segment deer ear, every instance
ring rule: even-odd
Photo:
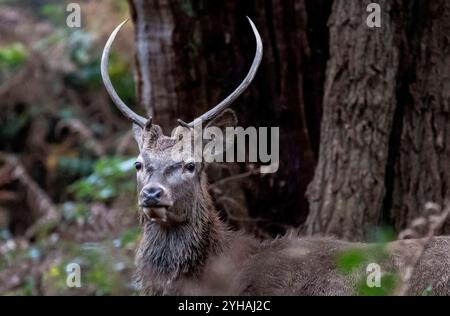
[[[234,137],[234,133],[230,136],[226,132],[227,127],[235,127],[237,124],[237,119],[234,111],[227,109],[220,114],[214,119],[209,122],[206,126],[203,133],[202,132],[204,149],[203,154],[206,162],[211,162],[216,161],[218,162],[223,161],[223,156],[226,151],[231,144],[234,144],[227,138],[230,137]]]
[[[143,137],[143,129],[139,126],[137,124],[133,124],[132,129],[133,127],[133,132],[134,138],[138,145],[140,151],[141,149],[142,151]]]
[[[153,124],[149,123],[149,124],[145,126],[144,131],[143,138],[143,145],[142,143],[143,148],[148,149],[152,149],[156,145],[159,138],[163,135],[161,127],[158,125]]]
[[[218,127],[220,129],[225,130],[227,126],[228,127],[235,127],[238,123],[238,121],[236,115],[234,111],[230,109],[226,109],[215,118],[209,122],[206,126],[206,128],[214,126],[214,127]]]
[[[159,138],[162,134],[162,129],[157,125],[153,124],[152,125],[150,121],[144,128],[142,128],[136,124],[133,124],[133,129],[134,137],[138,145],[141,151],[144,147],[149,149],[153,148]]]

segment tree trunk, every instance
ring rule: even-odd
[[[408,88],[411,102],[405,105],[403,110],[404,114],[401,121],[403,127],[401,135],[399,157],[397,161],[397,177],[395,183],[395,189],[392,214],[397,230],[403,229],[410,224],[413,219],[424,213],[424,204],[429,201],[437,203],[442,206],[446,199],[450,201],[450,127],[449,123],[450,109],[450,1],[416,1],[413,19],[414,23],[411,41],[411,46],[415,51],[415,62]],[[445,233],[450,233],[450,221],[444,228]]]
[[[368,28],[366,21],[367,14],[366,7],[372,1],[334,1],[329,23],[330,35],[330,54],[326,74],[319,160],[313,180],[308,189],[307,195],[310,205],[310,212],[306,224],[307,233],[311,234],[322,233],[334,235],[347,239],[363,239],[369,233],[369,227],[378,224],[381,217],[385,192],[385,175],[389,149],[389,143],[396,104],[396,82],[399,72],[400,34],[396,1],[379,1],[382,11],[382,28]]]
[[[368,13],[364,11],[369,2],[334,1],[330,24],[330,58],[327,68],[319,161],[313,180],[308,189],[310,212],[306,225],[309,234],[322,233],[335,235],[348,239],[360,240],[368,236],[372,228],[381,224],[394,224],[397,232],[405,228],[417,217],[424,214],[425,203],[429,201],[443,205],[449,197],[450,162],[449,135],[449,92],[450,61],[448,57],[450,21],[450,4],[446,1],[397,1],[378,1],[383,11],[381,29],[371,29],[366,26],[365,19]],[[446,225],[443,232],[449,232],[450,225]]]

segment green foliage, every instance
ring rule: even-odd
[[[77,68],[65,76],[65,81],[70,85],[80,88],[98,89],[103,86],[101,77],[100,66],[100,52],[94,50],[92,36],[91,34],[80,30],[76,30],[68,34],[68,46],[70,59]],[[119,95],[123,98],[126,103],[135,104],[135,95],[134,78],[129,66],[123,58],[115,52],[111,52],[109,63],[109,73],[114,86]]]
[[[108,260],[103,251],[95,245],[90,246],[86,244],[80,249],[79,257],[74,260],[80,262],[84,272],[84,282],[90,284],[95,284],[95,295],[102,295],[111,294],[115,288],[119,287],[120,283],[118,279],[117,274],[114,268]]]
[[[121,97],[126,100],[127,104],[135,104],[135,93],[134,78],[129,66],[121,56],[115,53],[111,53],[110,60],[109,73],[112,81],[116,90]]]
[[[90,213],[88,206],[86,204],[82,203],[69,202],[65,202],[62,206],[63,217],[65,221],[70,222],[75,222],[82,223],[86,222],[87,219]]]
[[[0,47],[0,70],[15,70],[19,68],[26,61],[28,56],[28,52],[26,48],[23,44],[19,42],[15,42],[7,46]]]
[[[58,162],[58,171],[59,173],[71,176],[85,176],[89,174],[93,171],[94,166],[94,162],[92,159],[80,157],[76,157],[60,156]]]
[[[349,249],[339,254],[337,258],[337,267],[342,273],[347,274],[351,272],[355,269],[360,267],[365,264],[368,260],[368,255],[366,249]]]
[[[367,248],[355,248],[346,250],[338,254],[336,262],[337,262],[337,267],[340,272],[347,275],[352,273],[356,276],[360,276],[356,285],[355,291],[357,295],[369,296],[392,295],[398,282],[398,278],[397,274],[389,271],[381,271],[381,287],[369,287],[367,284],[367,278],[366,267],[371,263],[377,263],[381,265],[389,258],[384,244],[377,244]]]
[[[336,257],[336,265],[339,272],[345,275],[353,274],[358,280],[354,290],[357,295],[370,296],[392,295],[399,281],[397,271],[381,271],[381,287],[369,287],[367,284],[367,275],[366,268],[371,263],[377,263],[382,267],[384,262],[387,262],[389,255],[386,247],[388,242],[392,241],[395,237],[393,229],[389,227],[379,227],[372,231],[370,239],[376,241],[371,246],[367,247],[354,248],[348,249],[338,253]]]
[[[35,234],[37,239],[42,239],[49,235],[51,232],[55,230],[59,223],[59,221],[55,219],[56,220],[50,220],[37,226]]]
[[[336,262],[339,270],[343,273],[349,273],[356,269],[366,265],[372,262],[382,262],[388,258],[388,253],[386,250],[385,244],[374,244],[369,247],[365,248],[353,248],[343,251],[338,254]]]
[[[7,251],[3,251],[0,257],[0,271],[12,265],[20,256],[19,252],[15,250],[11,250]],[[10,240],[9,242],[11,243],[14,241]]]
[[[398,278],[396,274],[390,273],[386,273],[381,275],[381,287],[371,287],[367,286],[366,278],[361,278],[357,286],[357,294],[361,296],[385,296],[392,295],[398,282]]]
[[[76,117],[76,114],[73,109],[72,106],[65,104],[58,109],[58,117],[63,120],[67,120]]]
[[[133,262],[128,256],[124,257],[114,252],[112,248],[108,248],[106,244],[100,243],[85,243],[80,245],[72,243],[64,244],[65,257],[58,263],[50,267],[43,275],[43,283],[57,294],[66,294],[73,293],[78,290],[75,288],[71,289],[67,287],[66,280],[68,275],[66,269],[67,265],[71,263],[76,263],[80,265],[81,269],[81,290],[91,289],[93,295],[115,295],[123,293],[128,293],[132,285],[123,280],[123,276],[119,273],[125,269],[131,270],[133,267]]]
[[[64,3],[58,2],[60,3],[49,3],[42,5],[39,11],[42,17],[51,22],[55,25],[61,25],[63,24],[65,20],[66,14],[65,10],[66,6]]]
[[[62,42],[65,42],[68,37],[68,31],[65,29],[57,29],[50,33],[49,35],[38,40],[33,44],[33,49],[40,50],[44,50],[48,48],[58,44]]]
[[[433,290],[432,286],[429,286],[422,292],[422,296],[432,296],[433,294]]]
[[[18,292],[17,294],[24,296],[31,296],[36,295],[35,291],[36,285],[36,281],[34,276],[32,274],[25,279],[25,283],[20,287]]]
[[[67,34],[67,47],[70,60],[75,66],[75,70],[67,74],[65,78],[66,83],[81,88],[98,88],[101,84],[101,78],[99,56],[93,53],[92,43],[93,45],[92,34],[79,30],[75,30]]]
[[[124,99],[126,103],[132,104],[135,103],[135,92],[133,76],[123,58],[114,53],[111,53],[109,71],[112,82],[118,94]],[[100,68],[100,57],[98,57],[85,63],[78,63],[77,66],[78,66],[77,70],[67,74],[65,80],[69,84],[79,88],[98,88],[102,87],[102,82]],[[86,58],[85,53],[79,48],[74,54],[74,58],[79,60]]]
[[[99,160],[95,163],[93,173],[87,177],[76,182],[69,187],[69,193],[74,194],[76,199],[80,201],[108,201],[122,193],[129,193],[135,191],[135,182],[131,179],[134,172],[134,158],[129,158],[123,159],[116,157],[106,157]]]
[[[93,41],[92,34],[81,30],[76,29],[69,33],[68,40],[69,55],[72,61],[78,66],[85,65],[91,62],[96,57],[92,57],[92,53],[93,47],[92,48]]]
[[[122,234],[119,238],[114,240],[113,242],[116,247],[127,248],[133,248],[139,238],[140,234],[138,227],[133,227]]]
[[[0,139],[5,141],[14,139],[27,124],[31,121],[32,117],[32,112],[26,110],[18,114],[9,112],[2,118],[0,118]]]

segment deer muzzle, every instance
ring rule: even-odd
[[[170,210],[170,207],[164,206],[158,206],[156,207],[142,207],[142,212],[146,220],[160,224],[164,226],[178,226],[185,221],[181,215],[176,214]]]

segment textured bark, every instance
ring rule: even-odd
[[[175,91],[176,78],[174,78],[176,69],[174,49],[173,48],[174,17],[171,9],[167,1],[153,1],[137,0],[133,1],[134,5],[133,17],[135,21],[136,63],[137,75],[138,81],[137,86],[139,103],[146,109],[149,116],[158,115],[163,124],[172,117],[171,113],[178,107],[178,102]],[[145,18],[145,13],[152,17],[151,19]]]
[[[399,45],[396,1],[378,1],[382,9],[382,28],[368,28],[365,22],[367,16],[366,7],[372,1],[334,1],[329,23],[330,33],[330,58],[328,62],[325,86],[320,152],[318,164],[313,180],[308,189],[307,195],[310,203],[310,213],[306,223],[308,234],[320,233],[331,234],[347,239],[361,240],[368,234],[368,227],[377,224],[381,216],[385,192],[384,180],[389,148],[389,142],[396,102],[396,81],[398,77],[399,59]]]
[[[399,157],[397,161],[397,175],[396,179],[392,215],[397,229],[403,229],[416,217],[424,213],[424,205],[428,200],[442,205],[446,199],[450,199],[450,71],[450,1],[416,1],[416,14],[414,18],[416,29],[411,40],[411,45],[416,51],[414,75],[408,88],[412,101],[404,106],[402,122],[403,127],[401,135]],[[448,223],[443,232],[450,233],[450,226]]]

